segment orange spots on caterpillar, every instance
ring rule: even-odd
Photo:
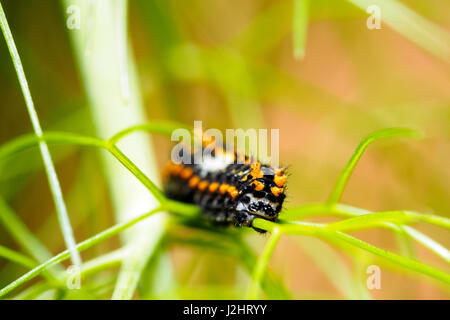
[[[238,194],[238,190],[233,186],[229,186],[227,190],[228,194],[234,199],[236,198]]]
[[[221,194],[225,194],[227,192],[229,185],[225,184],[222,184],[221,186],[220,184],[219,191]]]
[[[273,187],[271,189],[272,194],[278,197],[278,196],[284,192],[284,189],[283,188]]]
[[[189,187],[191,188],[195,188],[198,184],[200,182],[200,178],[197,176],[192,177],[189,181]]]
[[[258,162],[251,164],[251,168],[252,170],[250,174],[252,175],[253,179],[259,178],[263,178],[264,176],[263,172],[261,170],[261,164],[258,160]]]
[[[171,174],[175,175],[179,175],[183,169],[184,166],[181,164],[176,164],[172,163],[170,167],[170,170]]]
[[[252,182],[252,183],[254,186],[256,191],[260,191],[264,189],[264,184],[262,182],[255,180],[257,181]]]
[[[198,188],[200,191],[204,191],[208,186],[209,182],[208,184],[208,181],[204,180],[202,181],[198,184]]]
[[[209,192],[212,193],[216,192],[219,187],[219,184],[216,182],[214,182],[210,184],[209,188]]]
[[[287,175],[286,177],[285,175],[281,176],[278,175],[274,177],[274,181],[277,186],[279,187],[283,187],[287,179]]]
[[[181,172],[181,178],[186,180],[188,179],[192,176],[193,172],[192,168],[188,167],[184,168]]]

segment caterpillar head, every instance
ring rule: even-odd
[[[251,226],[252,221],[256,217],[272,221],[276,221],[281,210],[285,197],[285,186],[287,178],[284,174],[285,168],[274,168],[257,162],[250,165],[249,168],[240,180],[239,194],[236,198],[235,211],[235,224],[246,226]]]

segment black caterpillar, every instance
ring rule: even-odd
[[[202,164],[194,164],[194,151],[190,155],[190,164],[179,164],[169,161],[163,171],[165,193],[168,198],[184,202],[196,204],[209,219],[220,224],[233,224],[237,226],[252,227],[252,220],[256,217],[276,222],[285,197],[285,185],[287,178],[285,174],[285,168],[275,168],[237,153],[231,154],[218,147],[209,145],[211,151],[209,155],[203,158]],[[253,228],[258,231],[264,231]]]

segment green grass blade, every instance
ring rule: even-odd
[[[289,208],[283,216],[283,219],[291,220],[321,215],[329,215],[339,217],[359,217],[373,214],[371,211],[343,204],[338,204],[334,207],[330,207],[324,204],[312,204]],[[401,226],[404,233],[445,260],[448,261],[448,250],[444,247],[430,238],[411,227],[405,226]],[[416,219],[434,224],[448,229],[448,218],[441,217],[433,215],[426,215],[407,211]],[[395,232],[401,231],[398,226],[388,222],[380,222],[379,226],[385,227]],[[342,220],[343,225],[348,220]],[[353,220],[356,221],[363,221],[361,220]]]
[[[39,145],[40,150],[44,164],[51,191],[55,204],[61,229],[66,245],[70,252],[72,263],[76,265],[81,265],[81,258],[75,247],[75,241],[66,206],[63,197],[61,188],[51,156],[47,145],[44,140],[40,140]],[[0,4],[0,25],[12,58],[13,62],[26,103],[27,108],[36,136],[41,139],[42,137],[42,131],[34,104],[31,95],[25,75],[21,61],[10,30],[2,5]]]
[[[1,257],[17,264],[29,269],[34,269],[32,268],[36,267],[36,262],[28,257],[22,254],[10,249],[0,245],[0,257]]]
[[[100,242],[110,238],[120,233],[139,222],[162,210],[163,208],[159,207],[149,212],[141,215],[140,215],[126,222],[120,223],[103,231],[83,241],[77,245],[77,250],[80,252],[85,250],[95,245]],[[0,298],[27,282],[31,280],[50,267],[68,259],[70,256],[69,250],[66,250],[53,257],[42,264],[38,266],[0,290]]]
[[[128,170],[161,202],[165,200],[161,191],[149,177],[145,174],[116,146],[107,140],[106,140],[69,133],[57,132],[44,133],[43,139],[48,143],[65,144],[71,144],[94,147],[104,148],[112,155]],[[39,139],[31,135],[25,135],[11,141],[0,147],[0,160],[20,151],[24,150],[38,143]],[[132,132],[137,127],[133,127],[113,138],[115,139],[119,139]],[[150,131],[151,127],[145,125],[145,129]],[[140,126],[138,129],[142,129]]]
[[[49,144],[70,144],[74,145],[94,147],[105,148],[105,141],[101,140],[101,139],[63,132],[45,132],[43,135],[43,139]],[[11,140],[0,146],[0,161],[6,159],[12,155],[31,148],[36,146],[39,142],[39,138],[32,134],[27,134],[15,138]]]
[[[346,242],[364,250],[372,253],[407,269],[415,271],[422,274],[427,275],[433,278],[441,281],[445,283],[450,284],[450,275],[446,273],[411,259],[405,258],[403,257],[383,249],[379,248],[361,240],[344,233],[340,232],[336,232],[335,235],[338,238]]]
[[[293,33],[294,37],[293,41],[294,45],[294,57],[297,59],[303,59],[305,55],[305,51],[307,34],[308,19],[309,5],[309,0],[294,0],[294,6],[293,29]]]
[[[127,136],[132,133],[139,131],[145,131],[149,132],[153,134],[159,134],[167,136],[171,136],[173,131],[182,128],[189,130],[193,129],[192,128],[181,123],[174,122],[170,121],[159,121],[153,120],[152,123],[148,123],[134,126],[127,128],[117,133],[107,140],[112,144],[116,144],[123,138]]]
[[[372,228],[386,222],[390,223],[399,224],[406,224],[416,219],[403,211],[388,211],[386,212],[381,212],[371,213],[339,221],[328,225],[327,229],[338,231],[351,231]]]
[[[450,275],[431,267],[418,262],[414,260],[403,257],[383,249],[377,247],[342,232],[331,230],[326,228],[326,225],[313,223],[287,222],[281,222],[281,224],[274,223],[263,219],[254,219],[254,226],[261,229],[269,231],[278,228],[282,234],[301,235],[306,235],[329,238],[340,239],[354,246],[374,254],[405,268],[431,277],[446,283],[450,283]]]
[[[409,226],[402,225],[400,227],[406,234],[417,242],[430,250],[448,262],[450,257],[447,249],[432,239]],[[336,207],[331,209],[331,212],[337,213],[337,216],[358,216],[371,214],[371,212],[367,210],[347,205],[339,204]],[[432,215],[426,215],[408,211],[408,213],[412,214],[416,219],[449,229],[449,220],[448,218]],[[382,225],[398,233],[399,226],[389,223],[382,223]]]
[[[162,192],[150,178],[139,169],[121,150],[115,146],[108,146],[107,148],[110,153],[121,163],[146,187],[161,204],[164,200],[165,202],[165,198]]]
[[[11,300],[32,300],[34,299],[45,291],[47,291],[50,287],[49,283],[44,282],[40,282],[36,284],[25,289],[21,292],[11,298]]]
[[[271,256],[280,238],[281,234],[278,228],[274,228],[270,237],[267,241],[264,247],[263,251],[259,257],[252,273],[252,277],[253,281],[251,283],[248,293],[248,299],[258,299],[258,294],[261,282],[266,270]]]
[[[396,225],[392,224],[392,227],[395,233],[396,244],[401,255],[414,260],[417,260],[417,256],[416,251],[414,245],[413,247],[412,239],[409,235],[405,230],[403,225]]]
[[[442,217],[425,215],[409,211],[394,210],[396,211],[375,212],[362,215],[352,218],[333,223],[327,226],[327,229],[344,231],[345,230],[355,230],[369,228],[382,223],[388,222],[396,224],[405,224],[416,221],[423,221],[450,229],[450,219]]]
[[[20,253],[0,245],[0,258],[6,259],[27,269],[31,269],[35,268],[38,264],[32,259]],[[60,288],[62,283],[60,282],[52,275],[45,270],[42,274],[47,281],[49,285]]]
[[[98,273],[105,270],[118,266],[122,261],[124,254],[125,249],[121,248],[114,251],[106,253],[100,256],[90,260],[84,261],[80,271],[80,276],[82,280],[90,276]],[[34,298],[38,294],[42,292],[53,288],[52,283],[46,282],[39,282],[35,284],[19,293],[18,295],[13,297],[12,299],[29,300]],[[81,293],[89,295],[90,288],[81,288],[80,294]],[[67,275],[61,278],[61,283],[65,283],[67,280]],[[71,292],[64,292],[67,293]]]
[[[5,229],[9,232],[16,242],[31,256],[39,262],[42,263],[47,260],[52,256],[50,252],[28,229],[9,207],[4,200],[0,196],[0,221]]]
[[[440,244],[435,241],[424,234],[408,226],[403,226],[404,231],[412,238],[422,245],[435,253],[439,256],[443,258],[447,263],[450,263],[450,251]]]
[[[409,137],[413,138],[421,137],[421,134],[416,130],[411,129],[407,128],[389,128],[387,129],[383,129],[372,133],[365,137],[361,142],[344,168],[339,177],[327,201],[327,205],[333,205],[339,202],[342,196],[345,187],[353,171],[364,152],[370,144],[381,139],[397,137]]]

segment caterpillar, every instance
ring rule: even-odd
[[[172,161],[167,162],[163,170],[164,190],[166,195],[169,199],[196,204],[208,219],[218,224],[251,227],[253,219],[257,217],[271,221],[276,221],[281,210],[285,197],[285,187],[287,176],[283,167],[276,168],[236,152],[230,153],[212,143],[206,146],[212,151],[204,157],[200,164],[194,164],[195,151],[187,147],[189,153],[190,163],[176,163]],[[257,232],[265,232],[254,227]]]

